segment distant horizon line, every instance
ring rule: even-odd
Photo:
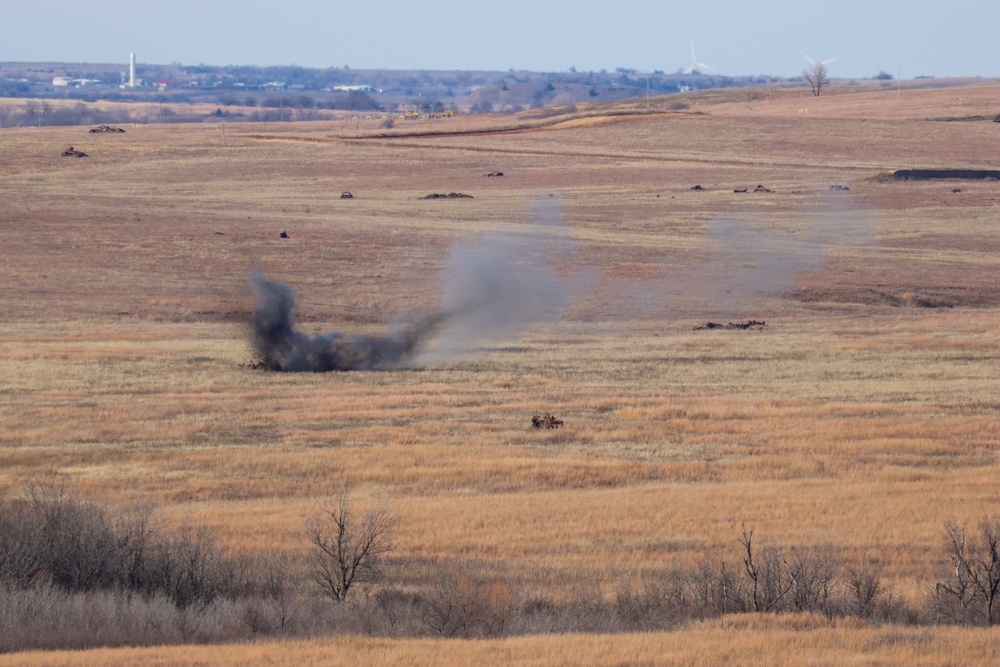
[[[738,74],[686,72],[681,68],[671,72],[664,70],[642,71],[635,68],[625,68],[590,70],[572,68],[561,70],[534,69],[442,68],[362,67],[300,65],[295,63],[266,65],[252,64],[231,64],[221,65],[201,63],[187,64],[178,62],[162,63],[137,59],[136,66],[174,67],[186,68],[193,67],[223,68],[244,67],[260,69],[279,68],[297,68],[309,70],[337,70],[361,72],[472,72],[498,73],[565,74],[585,75],[590,74],[614,74],[660,76],[668,77],[681,76],[696,76],[738,79],[743,78],[748,79],[766,77],[778,80],[788,80],[800,78],[802,73],[787,75],[762,73],[754,74]],[[127,58],[121,62],[41,60],[0,60],[0,66],[10,65],[63,66],[80,65],[130,68]],[[879,71],[899,80],[934,79],[950,80],[959,79],[1000,79],[1000,77],[977,74],[951,75],[917,75],[904,79],[891,72]],[[830,78],[835,80],[870,79],[878,78],[878,74],[863,76],[837,76],[830,73]]]

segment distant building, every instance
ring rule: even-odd
[[[101,85],[104,83],[100,80],[80,78],[62,77],[54,77],[52,80],[52,85],[58,87],[78,87]]]
[[[357,91],[369,93],[374,92],[382,93],[382,89],[377,89],[369,85],[337,85],[332,88],[333,91],[338,92],[346,92]]]

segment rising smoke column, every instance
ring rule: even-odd
[[[556,265],[569,266],[576,245],[562,219],[557,201],[548,199],[539,202],[534,211],[535,223],[526,225],[515,233],[500,233],[458,243],[453,247],[443,271],[444,283],[441,300],[445,315],[428,345],[421,349],[417,359],[422,363],[439,363],[467,356],[486,346],[495,346],[515,341],[534,326],[555,321],[564,313],[572,300],[589,282],[580,271],[557,270]]]

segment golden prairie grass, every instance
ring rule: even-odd
[[[941,525],[949,519],[972,520],[995,507],[995,407],[989,407],[991,342],[972,318],[948,340],[888,332],[882,337],[838,323],[838,332],[752,334],[728,341],[715,332],[681,331],[631,340],[632,350],[592,344],[570,345],[578,369],[573,383],[560,378],[553,365],[568,363],[549,343],[514,353],[499,353],[489,364],[330,376],[271,376],[239,365],[242,349],[225,341],[199,340],[200,359],[189,361],[195,350],[168,340],[68,346],[64,358],[36,357],[8,364],[3,459],[7,487],[40,474],[65,474],[78,488],[114,501],[152,497],[168,514],[217,527],[234,547],[265,549],[277,544],[300,549],[301,511],[342,484],[390,497],[400,518],[399,553],[416,557],[523,559],[545,568],[563,565],[574,579],[610,579],[623,566],[640,569],[732,554],[740,520],[752,522],[770,542],[800,545],[836,544],[857,556],[888,551],[887,571],[902,584],[935,570]],[[571,419],[565,430],[531,431],[526,418],[541,405]],[[674,545],[664,560],[659,544],[665,537]]]
[[[0,313],[0,490],[15,493],[25,481],[52,476],[112,504],[154,499],[167,517],[213,527],[234,549],[302,551],[301,512],[346,484],[365,502],[383,498],[400,519],[394,559],[504,563],[526,587],[554,595],[584,583],[608,590],[624,574],[735,556],[741,521],[756,527],[763,543],[788,546],[837,545],[850,563],[875,558],[896,590],[918,601],[939,569],[943,524],[998,512],[997,386],[1000,251],[995,232],[996,183],[942,183],[875,183],[867,179],[890,166],[966,166],[990,160],[985,124],[908,123],[876,118],[859,128],[849,105],[831,118],[746,117],[720,105],[697,117],[627,117],[565,129],[485,135],[348,140],[330,123],[228,127],[150,126],[93,144],[91,162],[58,158],[63,143],[83,144],[77,128],[3,130],[0,225],[7,232]],[[254,267],[296,288],[302,329],[376,331],[394,317],[436,308],[446,256],[455,239],[523,228],[549,192],[560,195],[563,221],[576,246],[573,259],[612,287],[586,292],[565,318],[472,358],[391,371],[281,376],[252,369],[245,325],[254,303],[245,280]],[[756,294],[722,278],[741,253],[719,255],[713,223],[729,216],[782,242],[801,238],[823,219],[824,258],[773,293]],[[884,630],[827,627],[811,634],[815,650],[829,650],[831,632],[857,650]],[[916,646],[976,646],[957,630],[898,630]],[[396,654],[437,655],[434,643],[351,642]],[[700,323],[766,318],[763,331],[696,331]],[[582,639],[528,638],[519,661],[549,642],[554,655]],[[566,421],[563,430],[535,431],[528,419],[550,411]],[[704,628],[652,639],[653,651],[689,641]],[[473,193],[473,200],[427,202],[422,194],[454,191]],[[850,201],[831,199],[831,183],[850,185]],[[303,645],[306,663],[334,644]],[[505,652],[522,640],[469,646]],[[590,638],[595,645],[626,646],[630,638]],[[746,629],[764,647],[775,630]],[[733,193],[761,182],[773,193]]]
[[[68,666],[112,665],[116,666],[193,664],[232,665],[441,665],[498,664],[545,665],[738,665],[842,665],[846,663],[889,666],[1000,665],[996,629],[915,628],[887,625],[875,628],[849,622],[831,623],[813,617],[795,618],[728,617],[695,625],[683,632],[612,635],[566,635],[521,637],[495,640],[395,640],[345,636],[312,641],[255,643],[217,646],[189,646],[91,650],[58,653],[58,664]],[[30,667],[53,664],[52,654],[29,652],[0,657],[0,663]]]

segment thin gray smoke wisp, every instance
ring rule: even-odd
[[[762,298],[783,297],[794,291],[801,278],[820,272],[824,267],[844,256],[863,259],[867,267],[875,269],[880,263],[880,246],[872,213],[863,209],[849,196],[839,193],[820,198],[820,205],[797,220],[788,220],[796,231],[782,230],[753,223],[753,218],[721,217],[710,222],[707,237],[709,252],[705,263],[692,268],[683,282],[697,286],[697,293],[705,308],[704,314],[723,317],[746,316],[767,317],[759,309]]]
[[[700,287],[702,301],[714,315],[733,315],[753,305],[757,297],[782,295],[793,287],[798,274],[814,271],[822,265],[824,255],[823,246],[813,229],[800,238],[754,225],[744,220],[729,218],[722,218],[711,221],[708,237],[712,246],[708,266],[695,268],[695,281]]]
[[[793,294],[804,280],[816,284],[815,277],[826,265],[843,257],[864,257],[869,268],[878,268],[880,248],[872,215],[844,193],[821,196],[812,211],[778,221],[783,225],[767,224],[768,214],[752,211],[718,216],[708,221],[704,235],[698,243],[675,249],[663,248],[659,261],[663,272],[647,279],[606,278],[593,290],[593,294],[609,294],[601,310],[602,318],[627,324],[634,320],[719,319],[770,319],[769,310],[776,306],[776,300]]]
[[[422,363],[437,363],[465,356],[484,346],[494,346],[515,340],[534,326],[555,321],[564,313],[573,298],[588,282],[575,272],[559,272],[553,263],[568,263],[576,246],[562,221],[557,202],[546,202],[536,207],[536,223],[515,234],[497,234],[457,244],[446,261],[442,305],[444,312],[451,314],[443,318],[431,342],[418,356]]]

